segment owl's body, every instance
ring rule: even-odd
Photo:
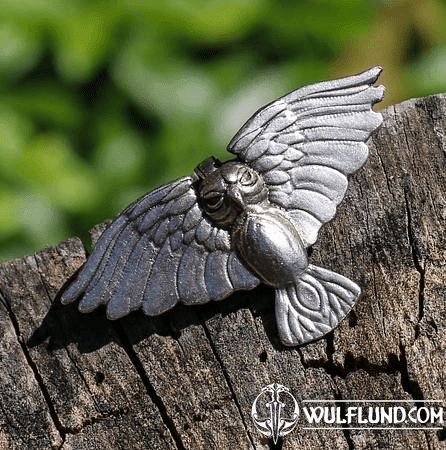
[[[238,159],[222,164],[212,158],[199,165],[191,177],[184,177],[150,192],[123,211],[102,235],[76,280],[62,295],[61,301],[68,304],[83,295],[79,305],[80,312],[90,312],[100,305],[106,305],[108,318],[117,319],[141,307],[146,315],[159,315],[172,308],[179,302],[189,305],[224,299],[236,290],[252,289],[262,282],[275,289],[275,310],[280,339],[284,345],[304,344],[324,335],[335,327],[351,309],[360,294],[359,286],[335,272],[308,264],[307,249],[316,242],[320,227],[333,218],[347,188],[347,176],[361,168],[368,156],[366,141],[382,122],[382,116],[372,110],[372,105],[383,98],[385,88],[373,85],[382,70],[379,66],[359,74],[300,88],[262,108],[251,117],[230,142],[228,148]]]
[[[266,284],[273,287],[284,287],[295,284],[308,267],[308,259],[306,250],[295,226],[281,209],[266,205],[254,205],[247,207],[238,220],[231,235],[236,252],[251,270]]]

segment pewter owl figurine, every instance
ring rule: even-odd
[[[385,88],[373,85],[382,69],[376,66],[360,74],[297,89],[257,111],[243,126],[227,147],[238,158],[222,164],[213,157],[199,165],[193,174],[156,189],[138,200],[118,216],[103,234],[74,282],[62,295],[62,304],[70,303],[83,294],[79,306],[80,312],[90,312],[102,304],[106,305],[108,319],[118,319],[139,308],[149,316],[160,315],[178,304],[195,305],[225,298],[235,291],[255,288],[261,282],[275,289],[275,307],[278,331],[283,344],[290,346],[303,344],[321,337],[336,327],[352,307],[360,293],[360,288],[350,280],[334,272],[309,264],[307,250],[316,241],[320,226],[331,220],[347,189],[347,176],[358,170],[368,158],[367,138],[381,125],[382,116],[372,110],[373,104],[382,100]]]

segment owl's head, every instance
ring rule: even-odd
[[[198,188],[201,204],[208,216],[218,225],[222,227],[229,227],[245,209],[248,205],[261,203],[267,199],[268,191],[262,177],[254,170],[244,163],[236,161],[229,161],[219,167],[215,166],[213,170],[206,174],[200,183]]]

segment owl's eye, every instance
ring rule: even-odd
[[[257,180],[257,177],[255,173],[249,170],[244,169],[242,174],[240,178],[240,183],[245,186],[251,186],[255,184]]]
[[[205,195],[204,199],[209,209],[215,210],[219,208],[220,208],[224,201],[224,194],[220,192],[212,192],[206,195]]]

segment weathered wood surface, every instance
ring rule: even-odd
[[[275,446],[255,429],[250,417],[251,404],[263,386],[276,381],[289,387],[297,399],[386,399],[445,400],[446,378],[446,226],[446,95],[407,101],[384,110],[384,125],[370,143],[371,155],[365,166],[351,180],[348,192],[333,222],[324,227],[312,255],[313,263],[338,271],[360,284],[364,292],[351,315],[328,337],[301,348],[284,348],[278,340],[274,316],[274,293],[266,287],[234,295],[226,301],[195,307],[180,306],[158,318],[149,318],[138,312],[117,322],[106,321],[103,309],[86,316],[77,312],[76,305],[61,307],[58,293],[85,260],[85,249],[78,237],[45,249],[32,256],[0,264],[0,449],[269,449]],[[285,449],[433,449],[446,448],[446,430],[426,431],[304,430],[298,427],[275,447]],[[100,227],[92,233],[97,237]]]

